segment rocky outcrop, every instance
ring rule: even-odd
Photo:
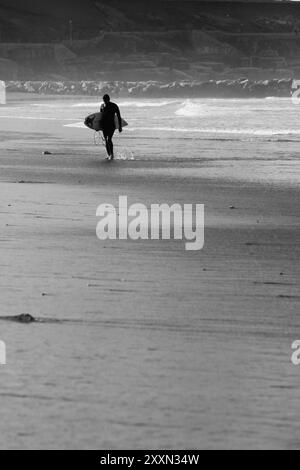
[[[29,82],[13,81],[7,83],[7,92],[20,92],[50,95],[57,95],[98,96],[108,93],[116,97],[149,98],[175,98],[179,97],[186,98],[255,98],[278,97],[290,97],[293,90],[293,80],[291,79],[256,81],[251,81],[243,78],[238,80],[229,80],[198,82],[189,82],[185,81],[169,83],[154,82],[98,82],[94,81],[68,82],[52,82],[47,81],[43,82]]]
[[[13,322],[27,324],[33,323],[37,320],[34,317],[29,314],[19,314],[21,315],[13,316],[8,316],[0,317],[0,320],[3,321],[11,321]]]

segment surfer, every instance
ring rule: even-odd
[[[102,115],[101,122],[102,123],[103,135],[105,140],[107,153],[108,153],[108,158],[112,160],[114,159],[114,148],[112,139],[116,129],[115,118],[116,114],[118,119],[119,125],[119,132],[122,133],[122,120],[119,107],[115,103],[111,102],[110,96],[106,94],[103,98],[104,103],[102,105],[100,110]]]

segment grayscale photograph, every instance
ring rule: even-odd
[[[299,427],[300,321],[300,0],[36,0],[0,0],[0,357],[0,450],[97,451],[88,468],[119,465],[129,468],[162,465],[200,466],[202,450],[300,450]]]

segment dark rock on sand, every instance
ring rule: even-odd
[[[15,316],[0,317],[0,320],[12,321],[13,322],[23,323],[27,324],[32,323],[36,321],[34,317],[29,314],[23,314]]]

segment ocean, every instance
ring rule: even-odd
[[[270,99],[228,100],[214,99],[200,100],[189,99],[133,100],[116,99],[120,106],[123,117],[130,123],[120,138],[116,133],[117,158],[124,159],[174,161],[174,165],[180,161],[187,162],[191,160],[203,163],[202,173],[203,177],[224,177],[230,179],[261,181],[267,183],[299,185],[299,152],[300,132],[299,115],[300,103],[291,99],[269,98]],[[86,116],[99,110],[100,103],[94,98],[77,99],[74,97],[64,101],[55,96],[55,99],[26,103],[11,102],[8,107],[0,107],[0,118],[7,119],[7,125],[12,127],[10,120],[23,120],[25,132],[33,131],[45,133],[49,127],[62,139],[64,147],[69,145],[83,149],[95,141],[90,131],[84,127],[83,121]]]

